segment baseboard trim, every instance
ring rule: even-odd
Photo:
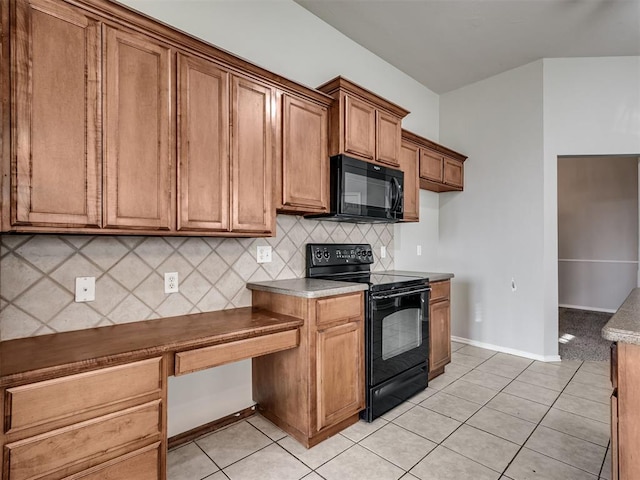
[[[600,312],[607,313],[614,313],[617,311],[614,309],[606,309],[586,306],[572,305],[564,304],[560,304],[559,307],[566,308],[581,310]]]
[[[520,350],[495,345],[487,343],[455,336],[451,336],[451,340],[456,342],[478,347],[499,352],[545,362],[556,362],[561,360],[560,355],[540,355]]]
[[[237,412],[200,426],[174,436],[168,438],[168,450],[184,444],[188,443],[201,436],[215,431],[249,417],[256,413],[256,405],[253,405]]]

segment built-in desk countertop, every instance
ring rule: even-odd
[[[24,338],[0,342],[0,387],[33,382],[102,367],[154,357],[165,354],[182,352],[260,337],[266,339],[270,335],[288,331],[297,331],[303,323],[301,319],[252,307],[240,308],[172,317],[47,335]],[[253,357],[253,351],[249,348],[244,356],[236,359]],[[174,365],[169,364],[169,375],[176,373]]]

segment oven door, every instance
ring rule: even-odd
[[[428,319],[429,287],[423,286],[399,290],[386,293],[382,292],[372,293],[369,298],[369,317],[368,340],[369,344],[368,367],[369,386],[375,386],[399,374],[419,365],[427,366],[428,358]]]

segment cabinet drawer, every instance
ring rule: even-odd
[[[340,321],[345,321],[358,317],[362,318],[364,304],[363,299],[361,294],[325,298],[317,301],[316,324],[320,326]]]
[[[157,442],[149,446],[114,459],[110,461],[79,473],[63,478],[65,480],[160,480],[160,474],[159,461],[161,457],[160,453],[161,443]]]
[[[178,353],[175,356],[175,372],[176,376],[244,359],[260,356],[295,347],[299,345],[299,330],[295,329],[227,343]]]
[[[49,479],[61,479],[74,469],[83,469],[109,459],[109,455],[115,456],[114,452],[121,448],[139,448],[139,442],[159,440],[162,429],[161,420],[161,400],[151,402],[131,408],[23,440],[5,445],[6,459],[8,463],[9,479],[14,480],[26,480],[45,476]]]
[[[7,399],[5,409],[6,426],[5,431],[12,431],[45,424],[57,420],[62,420],[56,427],[77,422],[77,416],[85,413],[84,418],[90,418],[90,411],[96,411],[98,415],[107,413],[101,409],[132,399],[155,393],[160,399],[162,382],[161,367],[161,357],[127,364],[7,389]],[[76,419],[70,418],[76,415]],[[68,421],[64,422],[65,417]]]
[[[430,301],[431,303],[435,302],[449,299],[450,295],[450,281],[441,281],[443,282],[430,283],[431,290]]]

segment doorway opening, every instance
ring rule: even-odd
[[[601,329],[633,288],[638,287],[639,232],[638,156],[563,156],[558,158],[558,289],[559,311],[559,353],[562,359],[593,360],[606,360],[609,356],[609,343],[600,336]]]

